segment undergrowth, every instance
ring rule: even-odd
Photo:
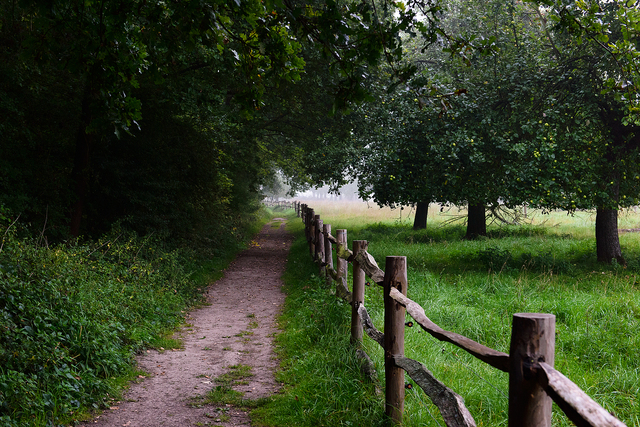
[[[168,339],[167,334],[182,322],[185,310],[198,302],[203,289],[209,281],[218,277],[240,247],[239,241],[218,251],[216,258],[206,258],[206,248],[191,249],[171,247],[158,236],[140,236],[117,226],[101,240],[46,247],[41,239],[28,237],[29,232],[4,216],[0,222],[0,394],[0,426],[56,426],[87,417],[91,410],[104,407],[133,372],[131,364],[134,355],[144,347],[174,345],[178,344]],[[250,236],[260,224],[256,223],[245,233]]]

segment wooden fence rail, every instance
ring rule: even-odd
[[[296,209],[297,216],[299,216],[299,212],[297,210],[300,206],[299,202],[284,200],[263,199],[262,203],[266,206],[276,208],[289,209],[287,208]]]
[[[367,251],[368,241],[354,240],[352,250],[347,249],[347,230],[336,230],[336,237],[331,235],[331,225],[323,223],[314,210],[299,202],[293,202],[292,206],[304,223],[310,253],[328,282],[336,281],[336,295],[346,300],[352,305],[351,326],[351,342],[361,343],[364,332],[383,348],[385,357],[385,412],[397,425],[402,421],[404,398],[404,372],[418,384],[439,410],[448,427],[471,427],[476,425],[462,398],[435,378],[423,363],[404,357],[405,310],[420,327],[437,339],[454,344],[489,365],[509,374],[509,427],[535,427],[551,425],[551,406],[554,401],[574,424],[580,427],[626,427],[622,422],[609,413],[566,377],[553,368],[555,343],[555,316],[551,314],[529,313],[517,313],[513,315],[511,343],[509,354],[492,349],[456,333],[444,330],[429,319],[421,306],[407,297],[406,256],[386,256],[385,270],[380,269],[375,259]],[[363,303],[366,277],[384,288],[384,334],[375,328]],[[352,288],[349,292],[347,281],[347,262],[353,262]],[[333,244],[337,255],[336,268],[333,268]]]

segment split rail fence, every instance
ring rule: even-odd
[[[508,427],[546,427],[551,425],[552,402],[556,403],[576,426],[607,427],[624,427],[623,423],[609,413],[560,372],[554,369],[555,333],[555,316],[551,314],[519,313],[513,315],[510,349],[509,354],[494,350],[457,333],[444,330],[429,319],[420,305],[407,298],[407,265],[405,256],[386,256],[385,271],[379,268],[374,258],[367,251],[368,241],[354,240],[350,251],[347,246],[347,230],[340,229],[332,236],[331,225],[325,223],[307,205],[292,201],[291,206],[304,223],[310,254],[317,263],[328,284],[337,283],[336,294],[349,302],[352,306],[351,323],[351,341],[361,344],[364,331],[384,349],[385,389],[385,412],[395,424],[402,422],[405,391],[404,372],[418,384],[439,410],[448,427],[476,427],[474,419],[465,406],[463,398],[444,385],[421,362],[404,357],[404,333],[406,312],[427,332],[437,339],[453,344],[493,367],[509,374],[509,390]],[[364,306],[365,275],[384,288],[384,333],[375,328]],[[348,291],[348,262],[352,263],[352,290]],[[337,261],[334,269],[331,245],[336,245]]]
[[[266,206],[276,208],[289,208],[293,209],[296,202],[288,201],[278,200],[265,199],[262,203]]]

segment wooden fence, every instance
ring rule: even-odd
[[[283,209],[289,208],[294,209],[297,202],[289,201],[277,200],[269,199],[265,199],[261,202],[266,206],[276,208],[285,208]]]
[[[497,351],[456,333],[444,330],[430,320],[420,305],[407,298],[407,265],[405,256],[386,256],[385,271],[381,270],[374,259],[367,251],[367,241],[359,240],[353,241],[352,251],[347,248],[347,230],[336,230],[335,238],[331,233],[331,225],[325,224],[311,207],[294,201],[292,206],[304,223],[310,254],[319,265],[320,271],[329,284],[336,282],[336,294],[349,302],[352,306],[351,327],[351,340],[355,343],[362,342],[363,330],[384,349],[385,389],[385,413],[398,425],[402,420],[405,391],[404,372],[418,384],[439,410],[447,426],[468,427],[476,425],[462,398],[443,384],[420,362],[404,357],[404,333],[406,312],[427,332],[437,339],[454,344],[489,365],[509,374],[509,394],[508,427],[530,427],[551,426],[552,401],[556,403],[576,426],[609,427],[626,426],[589,397],[575,384],[554,368],[555,330],[555,316],[551,314],[519,313],[513,315],[511,341],[509,354]],[[365,275],[384,288],[384,334],[375,328],[364,306]],[[352,288],[349,292],[347,281],[347,262],[353,262]],[[337,265],[333,266],[332,245],[336,245]]]

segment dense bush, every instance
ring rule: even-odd
[[[111,379],[126,373],[135,352],[152,341],[157,334],[179,323],[182,319],[181,310],[197,296],[197,283],[190,279],[186,269],[191,261],[187,251],[166,249],[159,239],[139,237],[133,233],[117,228],[99,242],[53,247],[38,246],[36,241],[19,237],[14,228],[0,228],[0,237],[4,232],[0,255],[0,392],[0,425],[51,425],[82,407],[100,407],[110,389]]]

